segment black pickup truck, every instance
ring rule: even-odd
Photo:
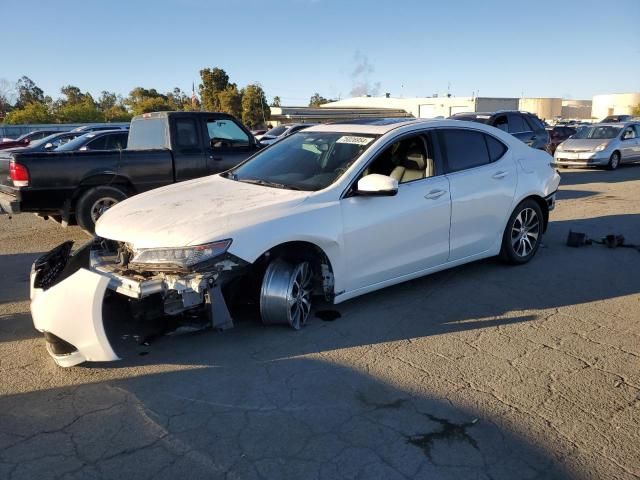
[[[224,171],[236,165],[254,153],[260,146],[248,129],[232,116],[221,113],[199,112],[155,112],[134,117],[131,123],[127,148],[123,150],[37,153],[0,153],[0,208],[10,214],[31,212],[60,221],[64,225],[74,221],[88,232],[93,232],[96,220],[110,206],[135,194],[173,183]]]

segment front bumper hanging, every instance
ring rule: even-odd
[[[33,265],[31,275],[31,310],[35,328],[45,334],[48,352],[59,366],[68,367],[87,361],[111,361],[119,359],[108,338],[104,323],[103,310],[109,302],[104,301],[109,291],[131,302],[135,300],[160,302],[152,309],[162,315],[177,315],[197,308],[206,316],[211,326],[218,329],[232,328],[233,323],[221,291],[223,273],[245,265],[225,259],[218,263],[214,272],[185,274],[159,274],[148,277],[133,275],[116,271],[100,258],[95,248],[96,242],[92,240],[71,254],[72,242],[66,242],[36,260]]]

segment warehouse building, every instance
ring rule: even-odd
[[[632,115],[634,108],[640,105],[640,92],[635,93],[608,94],[598,95],[594,95],[592,103],[592,111],[591,116],[596,119],[601,119],[610,115]]]
[[[491,111],[507,109],[518,109],[518,98],[466,97],[443,96],[402,98],[386,97],[374,97],[366,96],[346,99],[322,105],[322,108],[379,108],[403,110],[417,118],[434,118],[441,117],[446,118],[456,113],[482,111]]]

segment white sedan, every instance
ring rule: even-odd
[[[535,150],[506,133],[482,124],[443,120],[384,119],[315,126],[291,135],[227,172],[150,191],[117,204],[102,216],[95,229],[99,238],[70,255],[71,244],[64,244],[37,260],[32,271],[32,313],[36,328],[45,333],[49,352],[60,366],[71,366],[87,360],[106,361],[119,359],[105,330],[102,317],[104,297],[122,299],[133,316],[153,322],[155,316],[177,320],[199,318],[209,327],[224,329],[234,325],[227,306],[236,301],[253,302],[265,324],[285,324],[297,329],[304,325],[319,295],[336,304],[363,294],[461,264],[498,255],[511,264],[523,264],[534,258],[547,224],[560,180],[547,153]]]

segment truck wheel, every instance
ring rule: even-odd
[[[95,224],[101,215],[108,209],[117,203],[127,198],[127,194],[115,187],[107,186],[99,186],[90,189],[84,192],[77,202],[76,207],[76,217],[78,225],[87,232],[93,234],[95,230]]]

